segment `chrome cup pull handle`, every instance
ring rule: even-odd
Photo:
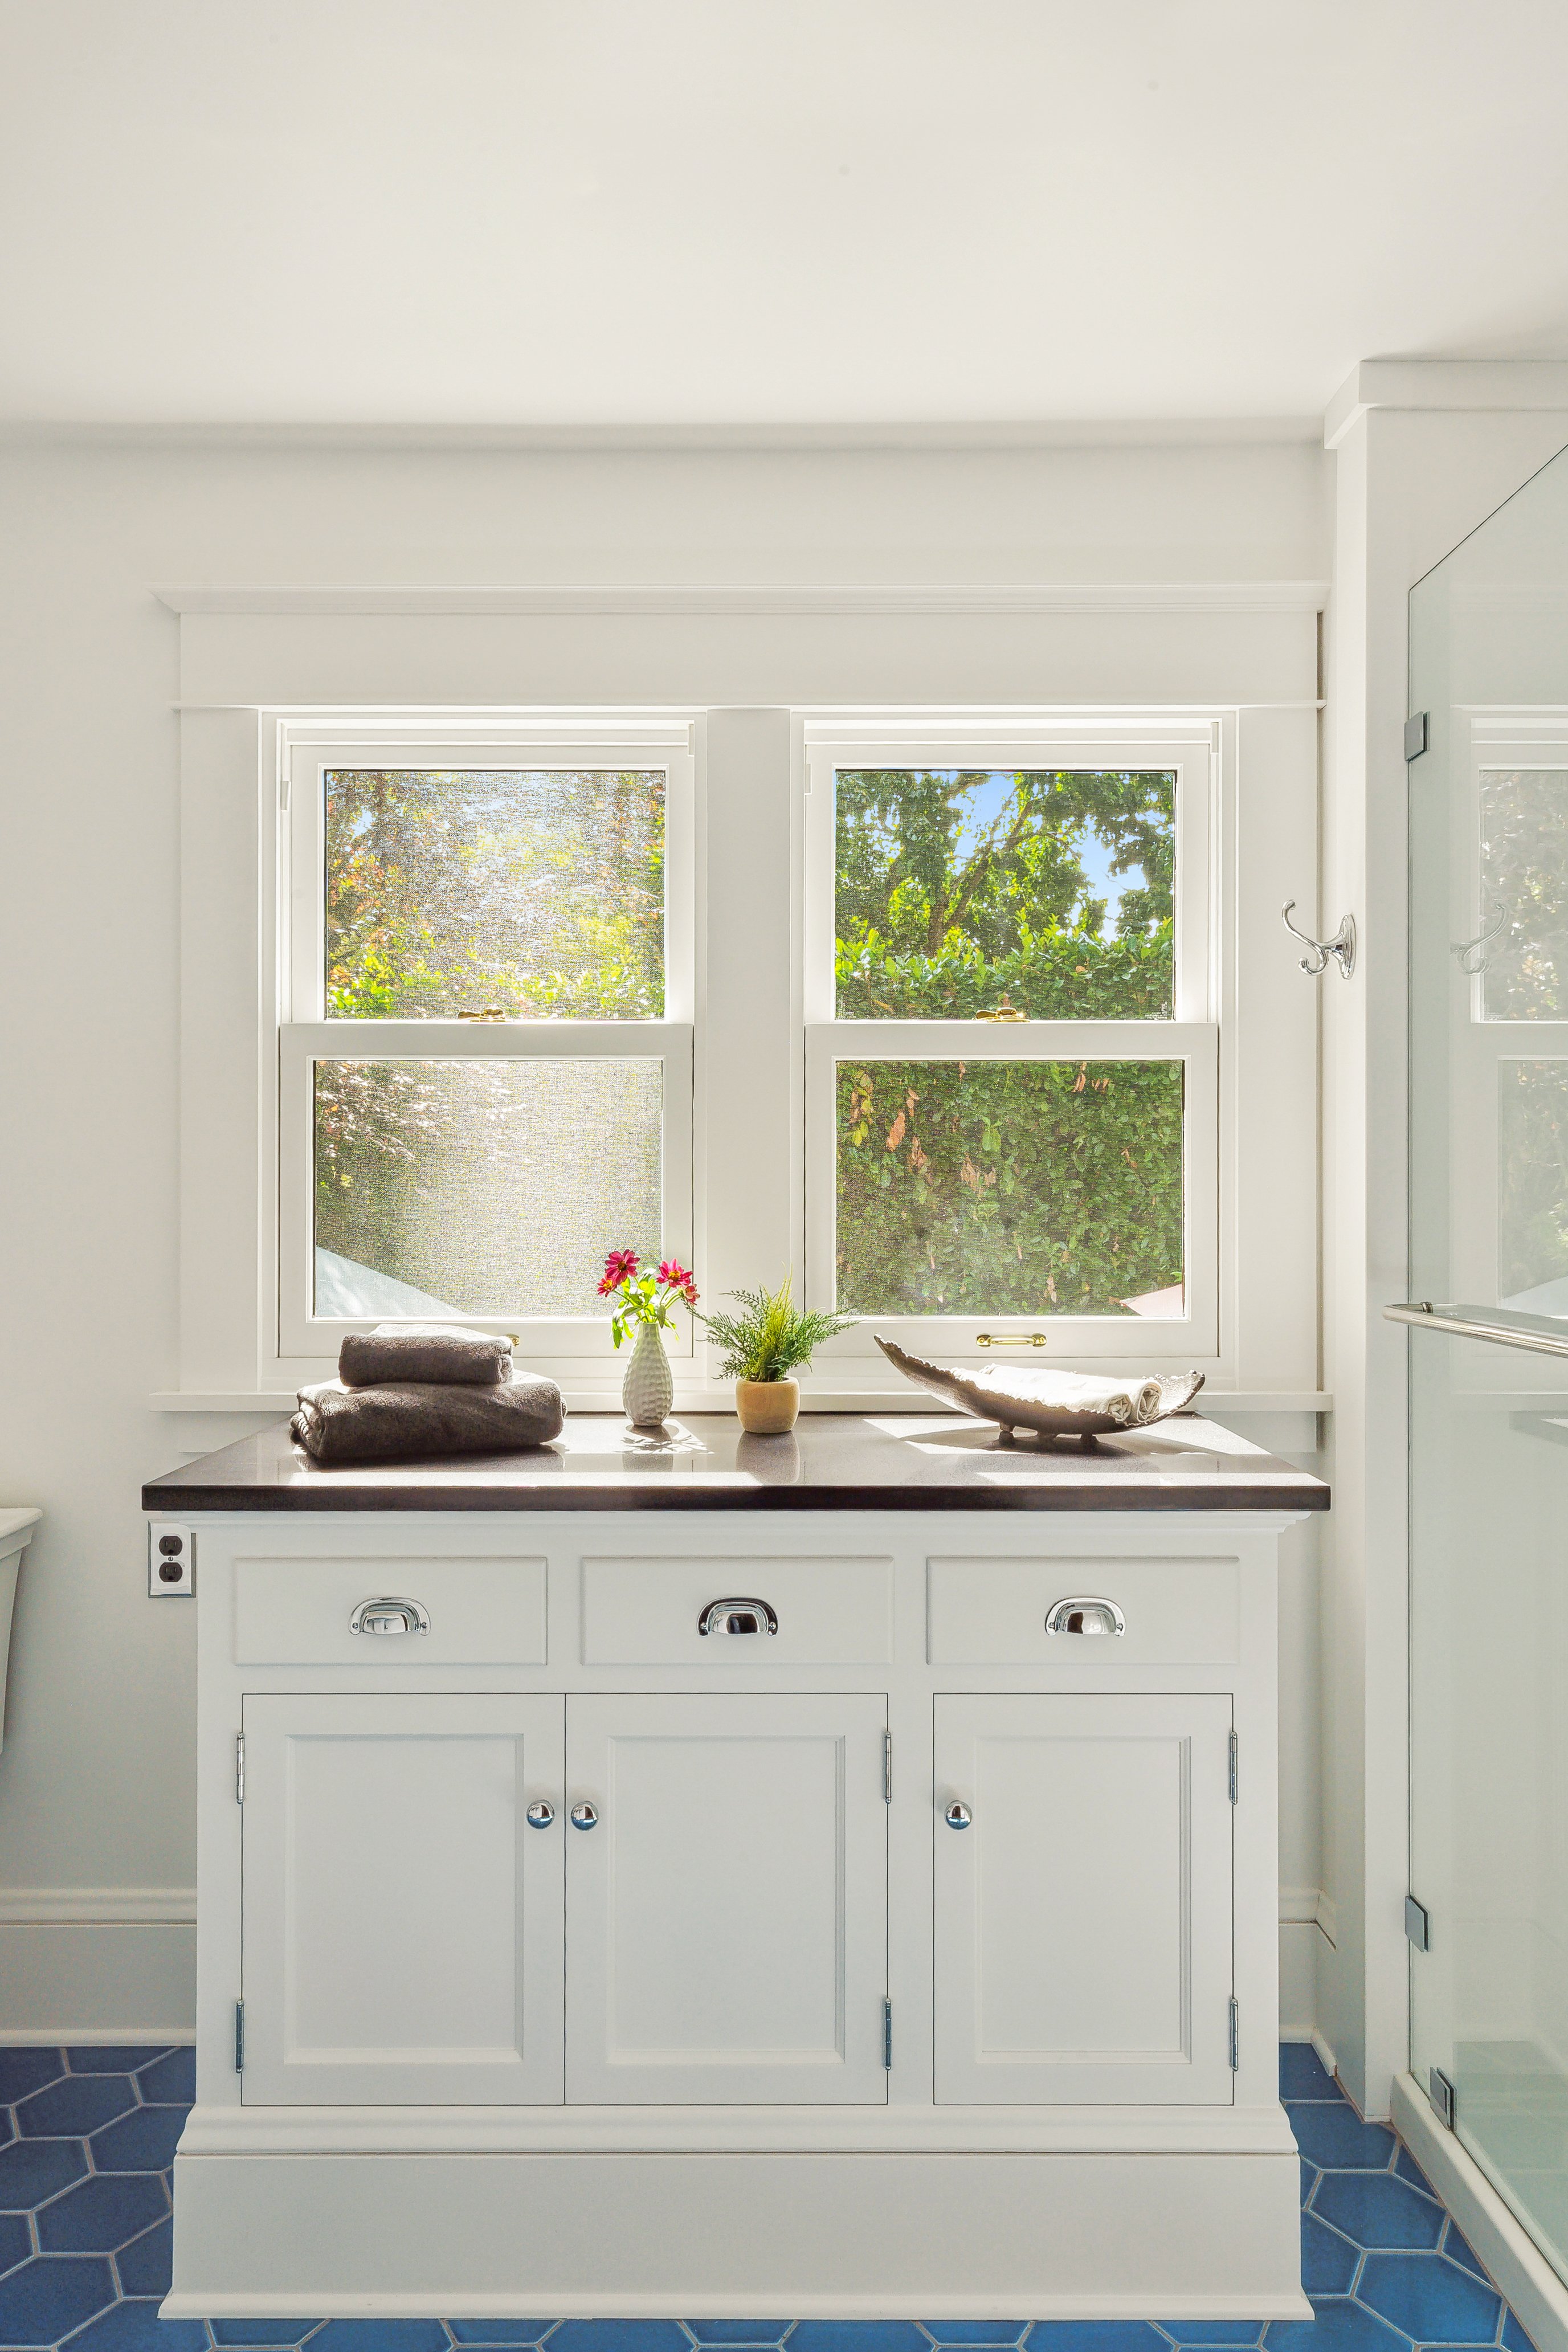
[[[1061,1599],[1049,1609],[1044,1623],[1047,1635],[1068,1634],[1095,1637],[1123,1635],[1127,1627],[1122,1611],[1112,1600],[1098,1597],[1075,1596]]]
[[[943,1818],[949,1827],[955,1830],[965,1830],[971,1825],[973,1818],[972,1810],[960,1801],[954,1799],[945,1809]]]
[[[350,1620],[350,1632],[354,1634],[401,1636],[413,1633],[427,1634],[430,1628],[429,1617],[424,1607],[415,1600],[394,1597],[377,1597],[364,1600],[354,1608]]]
[[[579,1831],[590,1831],[596,1826],[600,1817],[597,1810],[592,1802],[584,1801],[571,1808],[570,1819],[573,1826]]]
[[[774,1636],[778,1633],[778,1618],[773,1607],[765,1601],[741,1597],[716,1599],[700,1611],[697,1625],[700,1635],[751,1636],[760,1634]]]

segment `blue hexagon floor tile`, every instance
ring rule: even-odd
[[[190,2049],[132,2046],[55,2049],[0,2045],[0,2352],[1436,2352],[1448,2347],[1535,2352],[1418,2167],[1385,2126],[1363,2123],[1310,2046],[1282,2048],[1279,2084],[1301,2150],[1302,2280],[1316,2312],[1313,2321],[913,2321],[272,2319],[161,2322],[157,2301],[168,2289],[171,2242],[169,2166],[195,2088]]]

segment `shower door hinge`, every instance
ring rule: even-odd
[[[235,1748],[235,1797],[237,1803],[243,1804],[245,1792],[245,1775],[244,1736],[242,1732],[236,1736]]]
[[[235,2071],[241,2074],[244,2068],[245,2048],[245,2032],[244,2002],[242,1999],[235,2003]]]
[[[1418,1951],[1425,1952],[1430,1949],[1430,1922],[1428,1910],[1414,1895],[1407,1894],[1405,1903],[1405,1933],[1409,1943]]]
[[[1238,1735],[1234,1728],[1228,1733],[1228,1797],[1232,1806],[1237,1803],[1238,1774]]]
[[[892,1742],[890,1731],[885,1731],[883,1744],[883,1797],[885,1802],[890,1803],[892,1792]]]
[[[882,2027],[882,2063],[885,2071],[890,2071],[892,2060],[892,2006],[889,1999],[884,1999]]]
[[[1406,762],[1411,762],[1424,754],[1427,748],[1427,714],[1424,711],[1410,716],[1405,723],[1404,737],[1404,756]]]
[[[1429,2095],[1431,2104],[1441,2124],[1451,2132],[1455,2127],[1456,2093],[1452,2082],[1438,2067],[1433,2066],[1429,2073]]]
[[[1228,2004],[1228,2060],[1230,2070],[1234,2072],[1238,2071],[1238,2003],[1233,1996]]]

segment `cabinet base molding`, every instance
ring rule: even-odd
[[[1281,2105],[1265,2106],[1061,2108],[905,2105],[862,2107],[545,2106],[515,2108],[429,2107],[250,2107],[197,2105],[190,2113],[179,2143],[178,2157],[500,2156],[906,2155],[1039,2154],[1297,2156],[1296,2144]]]
[[[801,2154],[180,2155],[175,2158],[174,2273],[163,2316],[521,2316],[1156,2318],[1176,2311],[1195,2320],[1310,2317],[1300,2284],[1299,2165],[1293,2150],[1270,2154]]]

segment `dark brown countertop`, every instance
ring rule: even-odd
[[[995,1426],[950,1413],[805,1413],[791,1436],[747,1436],[730,1413],[675,1416],[661,1435],[632,1432],[620,1413],[574,1414],[552,1445],[510,1455],[322,1468],[290,1441],[286,1422],[150,1481],[142,1489],[142,1508],[171,1517],[204,1512],[665,1510],[1318,1511],[1330,1507],[1326,1484],[1199,1416],[1181,1415],[1146,1431],[1104,1439],[1090,1452],[1071,1442],[1005,1441]]]

